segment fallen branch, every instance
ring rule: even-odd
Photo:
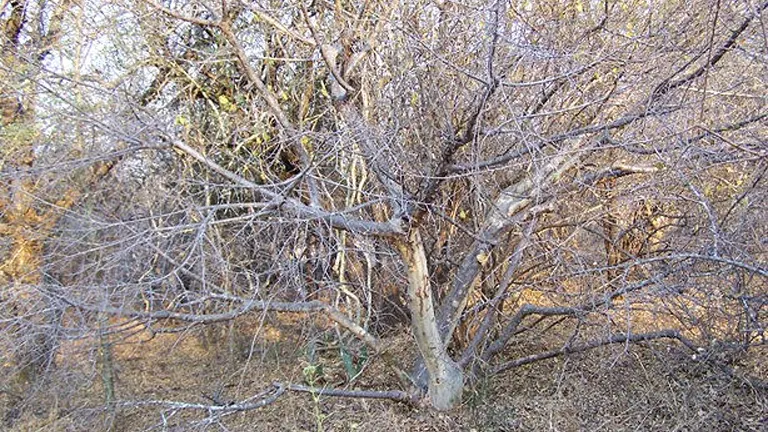
[[[688,339],[684,337],[676,330],[665,330],[664,331],[636,334],[615,334],[603,339],[595,340],[579,346],[572,346],[566,345],[562,348],[528,356],[506,362],[493,368],[491,373],[494,374],[535,362],[569,354],[581,352],[607,345],[622,343],[632,343],[664,338],[671,339],[676,339],[692,351],[696,351],[697,347]]]
[[[392,400],[412,404],[416,403],[419,399],[416,395],[403,391],[394,390],[390,391],[354,390],[349,390],[315,387],[296,384],[283,384],[275,382],[274,385],[279,388],[284,388],[290,391],[299,392],[305,392],[325,396],[339,397]]]
[[[280,396],[286,392],[287,387],[274,383],[273,387],[240,402],[232,402],[217,404],[203,404],[175,401],[159,400],[155,400],[132,402],[121,402],[117,405],[132,407],[147,406],[155,405],[164,407],[173,410],[202,410],[217,414],[247,411],[258,409],[274,403]],[[264,397],[271,392],[273,392],[270,396]],[[256,402],[252,402],[257,399],[261,399]]]

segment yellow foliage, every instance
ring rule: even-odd
[[[237,110],[237,106],[231,102],[227,96],[222,94],[218,96],[218,102],[221,107],[224,111],[232,113],[233,112]]]
[[[182,126],[186,126],[190,123],[188,118],[186,116],[182,115],[177,115],[175,119],[175,124]]]

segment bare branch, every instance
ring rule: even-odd
[[[581,159],[582,155],[571,156],[569,151],[561,151],[558,155],[554,156],[531,176],[525,176],[520,180],[501,191],[489,213],[485,216],[483,229],[478,236],[484,241],[475,241],[459,267],[451,290],[446,296],[440,306],[438,317],[441,333],[444,338],[452,334],[459,321],[480,268],[478,257],[489,254],[496,246],[501,235],[507,232],[514,223],[522,220],[525,215],[526,209],[530,209],[532,204],[539,204],[544,191],[558,182],[563,173],[575,166]],[[571,152],[585,144],[577,142],[570,147]]]
[[[140,311],[110,306],[95,306],[74,300],[70,297],[56,291],[55,286],[49,290],[60,300],[73,307],[84,310],[105,313],[112,315],[147,320],[172,320],[185,322],[193,324],[208,324],[228,321],[253,311],[284,312],[302,313],[319,312],[326,314],[328,318],[335,322],[358,337],[377,352],[384,351],[385,347],[370,333],[350,320],[347,316],[330,305],[320,301],[298,302],[283,302],[265,301],[220,295],[209,297],[213,299],[243,303],[238,308],[229,312],[211,314],[189,313],[176,312],[168,310],[146,311]]]
[[[349,218],[340,213],[331,213],[319,208],[306,205],[295,199],[286,197],[279,193],[270,190],[265,187],[252,182],[222,167],[198,152],[182,141],[174,140],[173,146],[228,179],[241,186],[249,188],[270,200],[270,206],[279,209],[283,209],[300,217],[322,220],[337,228],[369,235],[376,235],[387,236],[400,235],[404,232],[399,226],[392,222],[383,223],[371,221],[362,221]]]
[[[493,368],[490,374],[497,374],[508,370],[539,361],[556,357],[568,354],[577,353],[607,345],[625,343],[634,343],[664,338],[678,340],[689,349],[695,352],[697,348],[695,344],[683,336],[677,330],[666,330],[662,331],[636,334],[615,334],[603,339],[595,340],[582,345],[574,346],[566,345],[562,348],[538,354],[528,356],[518,359],[506,362]]]
[[[262,9],[255,6],[255,5],[249,3],[245,6],[260,18],[259,19],[272,26],[282,33],[287,35],[298,41],[311,47],[315,47],[316,45],[315,41],[309,38],[303,36],[296,31],[287,27],[281,23],[275,18]]]
[[[226,403],[216,404],[203,404],[177,401],[157,400],[136,401],[132,402],[128,401],[119,402],[117,406],[132,407],[159,406],[167,409],[178,410],[199,410],[218,415],[235,412],[244,412],[262,408],[273,403],[290,388],[278,383],[273,383],[272,388],[239,402],[231,401]],[[269,397],[265,397],[268,393]],[[258,401],[252,402],[257,399]]]
[[[207,20],[185,15],[183,14],[168,8],[158,3],[154,0],[142,0],[147,3],[156,9],[169,16],[186,22],[203,26],[209,26],[214,27],[219,25],[219,21]]]
[[[469,364],[475,356],[481,342],[485,341],[488,333],[496,317],[501,312],[497,309],[504,298],[513,280],[513,276],[518,269],[526,248],[530,245],[530,238],[536,225],[535,217],[529,221],[518,242],[512,254],[509,258],[505,272],[494,296],[490,301],[486,313],[480,326],[476,332],[472,340],[464,351],[459,362],[460,365],[465,366]]]
[[[569,316],[576,317],[583,316],[602,307],[609,305],[616,299],[621,296],[646,288],[660,281],[667,274],[663,274],[631,285],[627,285],[590,302],[575,307],[561,306],[539,306],[528,304],[521,306],[515,315],[510,319],[497,339],[489,347],[483,354],[483,360],[488,361],[503,350],[509,341],[516,333],[519,326],[525,318],[531,315],[548,316]]]
[[[670,81],[671,78],[666,80],[657,86],[654,90],[649,104],[651,104],[670,91],[682,86],[686,85],[707,72],[711,67],[716,65],[731,49],[736,44],[738,39],[756,17],[759,17],[762,11],[768,7],[768,1],[757,7],[756,11],[743,20],[741,24],[737,29],[733,30],[726,41],[724,41],[717,51],[708,58],[706,63],[687,75],[675,81]]]
[[[381,399],[392,400],[409,404],[414,404],[419,400],[418,396],[402,391],[381,391],[359,390],[349,390],[328,388],[314,387],[296,384],[285,384],[275,383],[275,386],[283,386],[290,391],[311,393],[315,395],[335,397],[342,397],[368,399]]]

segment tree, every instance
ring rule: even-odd
[[[4,176],[0,188],[0,235],[3,239],[0,254],[0,301],[3,311],[4,338],[13,334],[16,339],[8,343],[6,353],[15,353],[20,366],[19,381],[29,381],[51,366],[58,341],[58,310],[50,305],[45,298],[27,290],[23,286],[41,284],[43,277],[41,270],[44,241],[57,224],[60,214],[38,204],[36,197],[49,195],[48,187],[37,179],[23,173],[36,165],[39,154],[32,143],[41,136],[38,120],[35,80],[42,75],[41,65],[59,42],[63,17],[71,4],[65,1],[50,7],[13,0],[2,2],[3,23],[0,50],[3,62],[0,71],[0,168]],[[57,208],[65,209],[72,205],[79,192],[71,185],[57,188],[52,201]],[[15,318],[25,315],[32,316],[28,323]]]
[[[36,114],[40,125],[70,121],[77,129],[44,136],[55,143],[39,166],[5,173],[3,177],[56,178],[64,184],[88,185],[89,194],[62,207],[43,194],[29,193],[60,216],[55,232],[45,232],[46,256],[40,267],[51,280],[24,285],[55,303],[64,322],[79,322],[84,330],[101,324],[87,313],[132,319],[159,332],[165,323],[208,324],[235,320],[257,311],[321,313],[399,372],[409,390],[379,393],[324,390],[328,393],[422,401],[441,411],[459,405],[466,384],[527,363],[608,344],[674,338],[693,351],[717,340],[737,340],[742,351],[764,341],[765,263],[765,82],[767,42],[762,24],[768,3],[670,2],[658,5],[632,1],[390,2],[115,1],[101,6],[85,1],[71,8],[68,26],[95,17],[78,32],[95,53],[75,63],[63,47],[53,62],[26,60],[45,72],[32,79],[48,106]],[[403,297],[420,360],[410,367],[389,356],[379,333],[383,307]],[[509,342],[527,332],[544,331],[568,324],[571,336],[559,347],[515,360],[504,355]],[[20,3],[6,2],[8,26]],[[67,143],[74,136],[86,137],[77,151]],[[295,385],[279,385],[279,391],[308,389]]]

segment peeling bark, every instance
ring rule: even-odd
[[[407,265],[409,286],[408,290],[409,306],[412,317],[412,327],[416,342],[424,362],[428,376],[428,393],[429,401],[432,407],[439,410],[446,410],[456,407],[461,401],[464,379],[463,372],[459,365],[451,359],[438,329],[433,302],[426,257],[423,243],[418,229],[413,229],[409,235],[408,242],[399,244],[400,251]]]
[[[504,234],[512,228],[514,223],[522,221],[527,215],[532,206],[541,200],[545,190],[558,182],[562,174],[577,164],[582,159],[579,155],[570,157],[568,151],[563,151],[540,169],[534,176],[526,176],[500,193],[485,219],[484,225],[472,247],[471,252],[466,255],[458,270],[451,290],[441,304],[438,315],[438,324],[443,340],[449,340],[460,320],[480,269],[479,256],[490,254]],[[584,141],[579,141],[570,146],[570,151],[574,151],[584,146]]]

